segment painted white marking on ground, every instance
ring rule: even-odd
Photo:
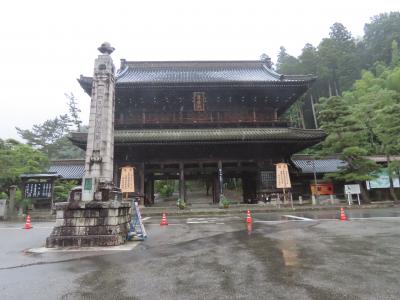
[[[396,216],[398,217],[369,217],[357,218],[349,217],[351,218],[347,217],[351,220],[377,220],[394,219],[400,219],[400,216]]]
[[[265,221],[261,220],[255,220],[257,221],[253,221],[253,223],[282,223],[291,222],[300,221],[298,220],[263,220]]]
[[[146,221],[152,218],[150,217],[146,217],[141,219],[143,220],[141,221]]]
[[[188,224],[206,224],[215,223],[219,220],[216,218],[188,218],[186,222]]]
[[[161,227],[170,226],[183,226],[187,224],[172,223],[168,223],[168,225],[161,225],[158,223],[146,223],[146,226],[152,225],[163,226]]]
[[[139,243],[135,241],[136,242],[127,242],[126,244],[118,246],[98,247],[93,247],[71,248],[45,248],[47,247],[34,248],[26,250],[25,252],[32,253],[47,253],[52,252],[50,253],[69,252],[88,252],[109,251],[128,251],[134,249]]]
[[[0,227],[0,230],[26,230],[25,228],[21,227],[20,228],[18,227]],[[51,229],[54,227],[44,227],[34,226],[30,229],[28,230],[35,229]]]
[[[313,221],[313,219],[302,217],[291,215],[283,215],[283,217],[293,218],[296,219],[306,221]]]

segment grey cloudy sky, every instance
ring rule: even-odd
[[[129,60],[205,60],[258,59],[261,53],[266,53],[275,60],[280,46],[284,45],[290,54],[298,55],[306,42],[317,45],[323,37],[328,36],[330,26],[335,22],[341,22],[356,36],[362,36],[364,24],[373,16],[382,12],[399,11],[399,0],[361,1],[342,0],[328,1],[299,0],[273,1],[264,0],[228,1],[153,0],[141,1],[130,0],[96,1],[13,0],[0,3],[0,53],[2,61],[0,76],[1,95],[0,120],[0,138],[17,137],[15,126],[27,129],[34,125],[67,112],[67,100],[63,94],[72,92],[78,98],[83,120],[87,123],[90,98],[84,94],[76,80],[80,74],[92,76],[93,60],[98,55],[97,48],[103,41],[109,41],[116,49],[112,56],[117,67],[121,58]]]

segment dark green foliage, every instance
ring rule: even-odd
[[[18,185],[20,182],[19,175],[23,173],[29,173],[42,172],[46,170],[48,166],[48,159],[46,155],[39,151],[34,149],[30,145],[22,144],[12,139],[6,140],[0,140],[0,191],[7,192],[10,185]]]
[[[347,168],[328,176],[332,178],[351,182],[360,182],[371,179],[372,173],[377,167],[375,163],[365,158],[365,156],[378,154],[387,156],[389,168],[396,169],[399,164],[391,161],[391,156],[400,153],[400,94],[399,90],[400,80],[400,67],[394,68],[389,68],[379,64],[375,64],[375,76],[372,72],[364,71],[361,79],[356,81],[351,90],[346,92],[341,96],[320,99],[318,107],[321,126],[329,135],[322,144],[321,154],[331,154],[340,153],[342,157],[348,164]],[[391,185],[391,194],[394,200],[397,200],[393,187],[392,172],[388,172]]]
[[[155,192],[161,194],[159,195],[165,198],[171,197],[175,189],[175,181],[171,180],[157,180],[159,181],[155,181]]]
[[[68,95],[64,94],[69,100],[69,110],[70,114],[66,114],[47,120],[41,124],[33,125],[32,129],[21,129],[16,126],[17,133],[30,145],[46,154],[49,159],[75,159],[84,157],[84,152],[80,149],[72,144],[68,138],[68,133],[74,130],[81,130],[81,122],[79,119],[79,113],[80,111],[77,107],[76,100],[73,94]]]
[[[380,77],[388,64],[395,69],[399,64],[399,54],[398,45],[400,41],[400,12],[393,12],[379,15],[372,18],[370,23],[365,25],[365,33],[363,38],[357,41],[342,23],[335,23],[330,27],[329,37],[324,38],[317,47],[307,43],[297,58],[287,53],[285,48],[281,46],[277,61],[277,71],[284,74],[315,74],[318,78],[306,95],[299,99],[299,107],[293,106],[288,112],[288,116],[295,127],[314,128],[314,118],[311,107],[311,95],[315,103],[322,97],[342,96],[344,92],[350,90],[355,81],[360,78],[362,67],[369,69],[376,76]],[[400,71],[397,73],[392,73],[390,78],[385,79],[388,88],[399,91],[400,87],[399,83]]]
[[[385,13],[372,17],[370,23],[364,25],[364,33],[365,31],[363,42],[365,46],[366,56],[366,60],[364,63],[364,67],[368,68],[372,66],[375,62],[380,61],[384,62],[386,64],[390,64],[392,57],[391,53],[392,51],[392,46],[393,40],[400,44],[400,12],[391,12],[389,13]]]
[[[276,66],[276,70],[281,74],[297,74],[299,68],[299,64],[298,60],[294,57],[288,54],[287,54],[286,50],[282,45],[280,48],[280,52],[279,52]]]
[[[54,189],[55,201],[57,202],[61,202],[66,201],[68,200],[69,192],[70,192],[72,188],[76,187],[79,183],[75,180],[57,180],[55,183]]]

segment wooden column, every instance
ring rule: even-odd
[[[150,181],[151,197],[151,203],[153,206],[155,198],[154,195],[154,185],[155,179],[154,181],[154,176],[152,176]]]
[[[152,205],[154,201],[153,198],[153,193],[154,195],[153,188],[153,177],[152,175],[148,175],[146,179],[145,186],[145,203],[148,205]]]
[[[185,184],[184,168],[184,164],[182,163],[180,163],[179,166],[179,198],[185,201],[186,202]]]
[[[213,203],[216,204],[219,202],[219,185],[218,174],[214,174],[212,177],[212,187]]]
[[[256,173],[250,172],[243,172],[242,175],[243,199],[245,203],[251,202],[249,203],[255,203],[256,201],[256,191],[257,187],[256,182]]]

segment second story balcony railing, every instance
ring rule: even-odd
[[[165,126],[191,126],[195,125],[214,126],[234,126],[238,125],[261,126],[288,127],[289,123],[286,119],[280,118],[274,118],[273,115],[264,113],[244,112],[211,111],[209,112],[137,112],[133,113],[131,112],[126,114],[122,113],[116,114],[115,123],[116,128],[144,127]]]

